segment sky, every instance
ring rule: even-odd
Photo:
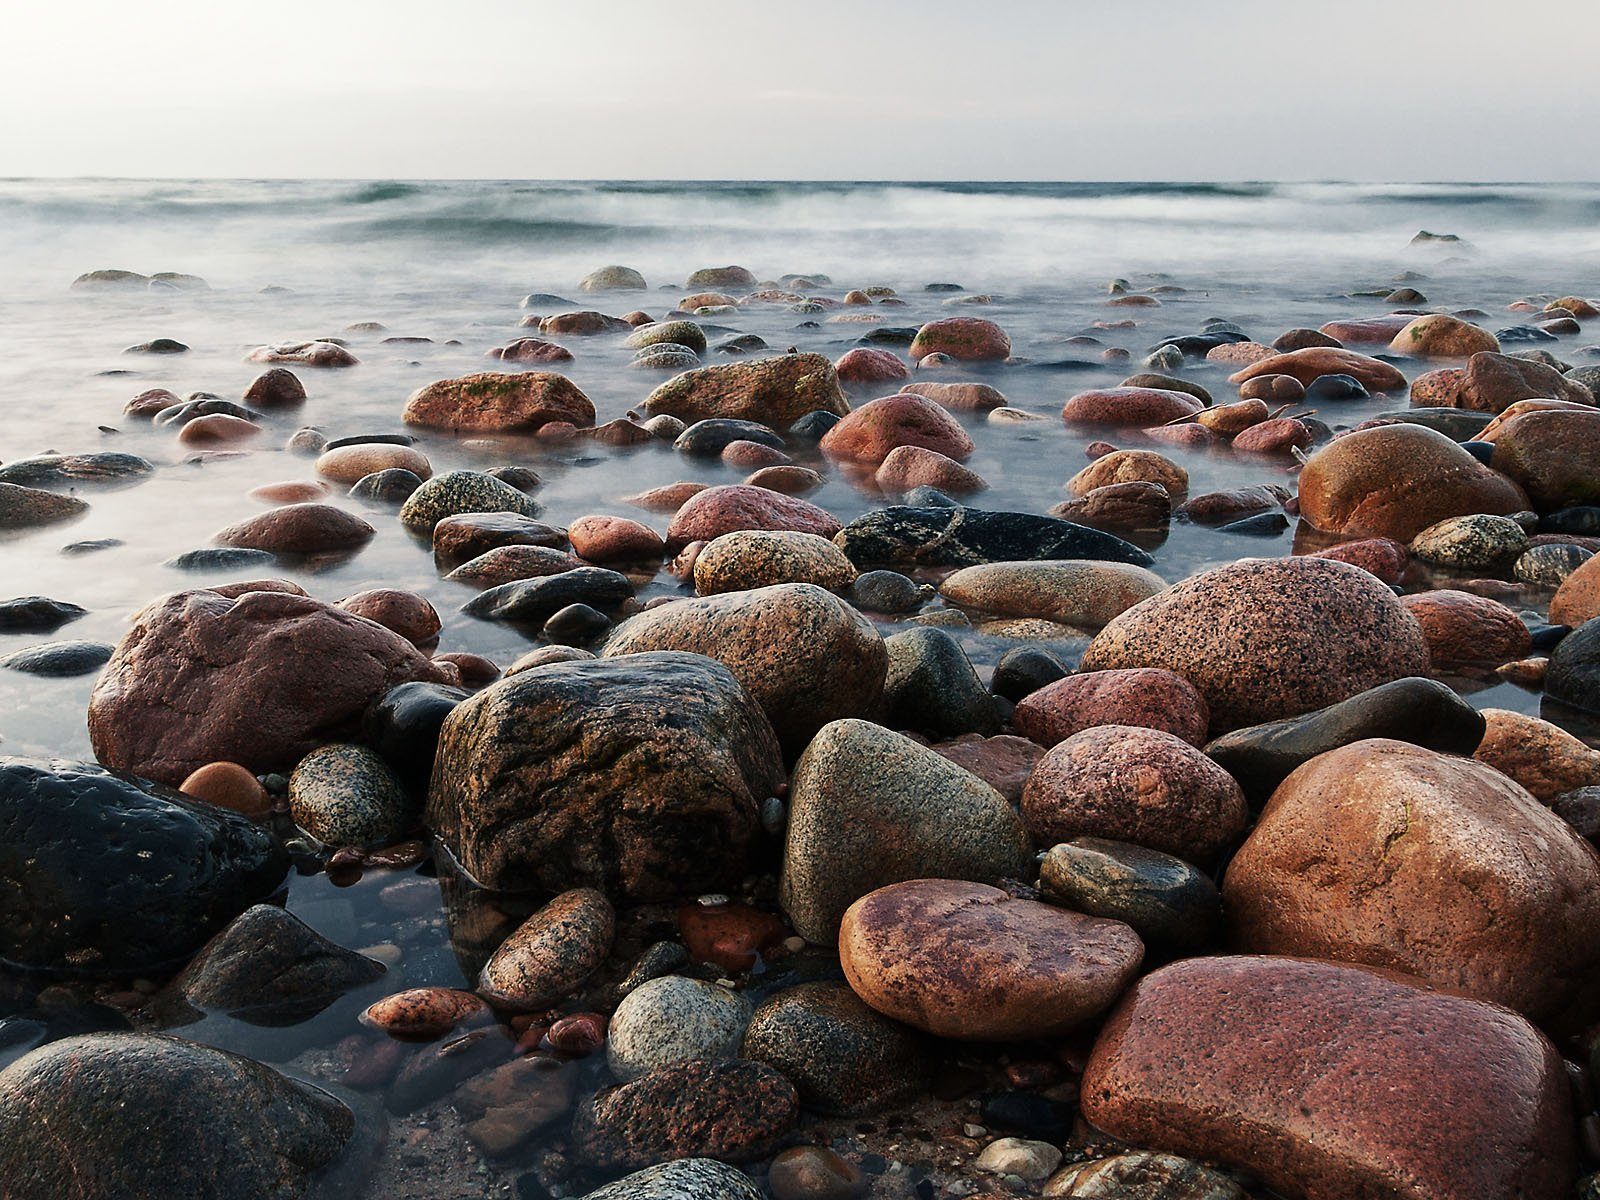
[[[266,0],[9,0],[0,48],[0,176],[1044,180],[1161,179],[1580,180],[1600,178],[1600,131],[1586,96],[1600,37],[1600,3],[1510,5],[1503,0],[802,0]]]

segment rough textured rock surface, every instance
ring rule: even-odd
[[[1600,412],[1549,410],[1523,413],[1505,424],[1496,437],[1491,464],[1523,487],[1537,509],[1547,512],[1567,505],[1600,503]]]
[[[881,636],[865,617],[834,595],[812,584],[784,584],[679,601],[635,615],[616,631],[602,653],[607,658],[660,650],[676,650],[705,655],[724,663],[766,713],[787,752],[798,753],[820,727],[838,718],[873,714],[882,695],[888,659]]]
[[[427,822],[474,879],[493,889],[558,891],[582,885],[631,899],[656,899],[731,886],[746,872],[749,845],[759,824],[759,804],[784,780],[779,749],[767,719],[726,667],[695,654],[653,653],[626,657],[550,664],[510,676],[459,705],[444,722],[428,803]]]
[[[1321,708],[1391,679],[1428,673],[1429,663],[1421,629],[1389,590],[1361,568],[1325,559],[1293,558],[1277,560],[1246,560],[1187,579],[1118,616],[1097,635],[1082,659],[1082,670],[1159,666],[1183,676],[1198,689],[1210,708],[1213,730],[1218,732]]]
[[[897,566],[962,567],[1002,561],[1088,559],[1148,566],[1154,561],[1149,554],[1117,536],[1071,522],[1037,514],[957,507],[891,506],[864,514],[839,531],[833,540],[858,567]]]
[[[288,858],[269,832],[240,815],[89,764],[0,757],[0,906],[0,959],[31,968],[104,975],[150,971],[190,955],[240,912],[277,890],[288,868]]]
[[[1317,346],[1312,346],[1264,358],[1229,377],[1229,383],[1241,384],[1255,377],[1266,375],[1288,375],[1308,388],[1321,376],[1339,374],[1352,376],[1371,392],[1403,392],[1406,387],[1405,377],[1396,367],[1381,360],[1349,350]]]
[[[1085,729],[1103,725],[1137,726],[1162,731],[1197,746],[1203,745],[1210,720],[1209,709],[1200,693],[1184,677],[1158,667],[1086,672],[1065,677],[1027,695],[1017,703],[1011,719],[1021,734],[1048,748]]]
[[[807,533],[830,539],[840,531],[841,524],[831,513],[808,501],[764,488],[746,485],[722,485],[703,489],[686,500],[670,520],[666,536],[666,549],[673,554],[693,541],[709,541],[728,533],[743,530],[763,530]]]
[[[900,735],[864,720],[841,720],[822,729],[797,763],[792,778],[780,902],[797,932],[816,943],[832,942],[845,909],[861,895],[891,883],[931,876],[982,881],[1022,877],[1029,872],[1030,846],[1015,810],[990,785],[940,755]]]
[[[230,1200],[293,1200],[304,1195],[311,1178],[338,1158],[354,1132],[355,1118],[339,1100],[307,1084],[293,1081],[252,1060],[175,1038],[145,1034],[91,1034],[57,1041],[30,1053],[0,1073],[0,1174],[8,1200],[60,1200],[68,1196],[116,1197],[120,1200],[161,1200],[178,1195]]]
[[[1486,709],[1481,713],[1487,728],[1472,757],[1505,774],[1546,805],[1560,795],[1581,788],[1600,786],[1600,752],[1586,745],[1583,741],[1548,721],[1502,709]]]
[[[549,372],[481,373],[437,381],[418,390],[407,400],[402,417],[405,424],[459,431],[531,433],[551,422],[562,421],[580,427],[593,426],[596,414],[593,403],[569,378]]]
[[[1557,1200],[1569,1194],[1575,1172],[1571,1103],[1561,1058],[1529,1022],[1499,1006],[1418,986],[1414,980],[1367,969],[1290,958],[1194,958],[1162,969],[1141,980],[1108,1022],[1090,1057],[1081,1088],[1084,1116],[1097,1127],[1132,1143],[1245,1168],[1281,1194],[1320,1200],[1441,1200],[1469,1196],[1492,1200]]]
[[[848,587],[856,577],[856,569],[830,540],[813,534],[776,530],[743,530],[721,535],[708,543],[694,559],[693,575],[696,591],[703,595],[770,586],[783,583],[810,583],[833,591]]]
[[[839,938],[840,961],[851,987],[877,1011],[937,1036],[962,1040],[1005,1041],[1061,1035],[1109,1007],[1136,975],[1145,946],[1128,925],[1013,896],[995,887],[942,879],[919,879],[883,887],[857,900],[843,916]]]
[[[1398,742],[1374,738],[1324,754],[1297,770],[1277,789],[1257,825],[1230,864],[1222,887],[1237,945],[1250,951],[1318,957],[1396,969],[1512,1007],[1542,1021],[1593,1015],[1595,978],[1600,977],[1600,856],[1562,821],[1498,771],[1483,764]]]
[[[691,422],[711,418],[733,418],[757,421],[784,428],[806,413],[819,410],[842,416],[850,411],[833,364],[824,355],[807,353],[717,365],[684,372],[656,388],[644,402],[644,411],[651,416],[666,414]]]
[[[416,680],[454,685],[459,680],[454,668],[427,660],[411,643],[386,628],[303,595],[251,590],[234,599],[206,589],[169,594],[139,612],[94,686],[88,712],[89,733],[97,758],[106,765],[175,786],[210,761],[233,761],[257,772],[287,769],[309,751],[353,732],[370,704],[395,685]]]
[[[765,1200],[765,1194],[741,1170],[710,1158],[683,1158],[642,1169],[585,1195],[581,1200]]]
[[[946,600],[961,607],[1000,616],[1039,617],[1083,628],[1097,629],[1136,604],[1162,591],[1167,583],[1152,571],[1129,563],[1084,560],[987,563],[958,570],[941,582],[940,591]]]

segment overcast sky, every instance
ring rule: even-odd
[[[1590,82],[1600,44],[1600,3],[1535,4],[1485,0],[769,0],[150,0],[8,0],[0,43],[0,175],[623,178],[1575,180],[1600,178],[1600,122],[1593,120]]]

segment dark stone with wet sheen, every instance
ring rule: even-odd
[[[432,771],[442,724],[454,708],[470,694],[466,689],[438,683],[415,681],[392,688],[369,708],[363,720],[364,740],[385,759],[407,785],[419,789],[425,787]]]
[[[626,576],[605,568],[586,566],[554,575],[518,580],[488,589],[461,607],[461,612],[486,619],[540,624],[569,605],[584,604],[599,610],[613,610],[633,597],[633,586]]]
[[[1221,895],[1209,877],[1180,858],[1134,844],[1084,836],[1051,848],[1041,865],[1040,886],[1046,898],[1085,914],[1119,920],[1131,926],[1146,942],[1189,951],[1200,950],[1212,940],[1221,922]]]
[[[845,527],[834,540],[856,566],[909,565],[932,566],[966,566],[999,561],[1090,559],[1148,566],[1154,561],[1149,554],[1118,537],[1064,520],[1029,513],[959,508],[893,506],[865,514]]]

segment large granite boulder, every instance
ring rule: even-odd
[[[444,719],[425,820],[474,880],[494,890],[554,893],[581,885],[632,900],[659,899],[731,887],[745,875],[761,802],[783,783],[781,752],[766,717],[728,668],[700,655],[666,652],[548,664],[509,676],[460,704]]]
[[[820,410],[842,416],[850,411],[832,362],[823,354],[796,353],[745,362],[727,363],[687,371],[658,386],[643,403],[648,415],[671,415],[690,423],[711,418],[749,419],[782,429],[811,411]]]
[[[946,758],[900,734],[863,720],[840,720],[823,727],[797,763],[791,781],[789,814],[779,900],[797,932],[816,943],[833,943],[845,910],[858,898],[884,885],[911,879],[936,877],[987,882],[1028,875],[1032,850],[1015,809],[991,786]]]
[[[57,1041],[33,1051],[0,1073],[0,1179],[6,1200],[169,1200],[177,1196],[225,1200],[294,1200],[305,1195],[316,1176],[336,1163],[350,1141],[356,1121],[345,1104],[311,1085],[286,1078],[262,1064],[216,1049],[166,1036],[145,1034],[90,1034]]]
[[[460,682],[454,667],[429,660],[409,641],[385,627],[309,597],[285,592],[249,591],[232,598],[211,590],[195,590],[165,595],[139,612],[94,686],[88,710],[89,733],[97,758],[108,766],[176,786],[201,765],[230,760],[256,772],[290,769],[305,753],[331,742],[347,740],[357,729],[368,706],[396,685],[415,680],[448,684]]]
[[[457,431],[533,433],[547,423],[559,421],[582,427],[595,424],[595,405],[570,379],[558,374],[538,371],[510,373],[482,372],[432,383],[411,394],[401,415],[405,424]]]
[[[1323,754],[1298,769],[1280,785],[1228,868],[1222,889],[1235,941],[1241,950],[1309,956],[1395,969],[1514,1008],[1537,1020],[1563,1023],[1594,1015],[1600,968],[1600,857],[1577,833],[1510,779],[1486,764],[1391,740],[1372,738]]]
[[[270,833],[239,814],[192,800],[168,789],[88,764],[0,757],[0,935],[0,959],[28,968],[102,975],[142,973],[188,957],[237,914],[277,890],[288,870],[288,857]]]
[[[1428,673],[1429,661],[1421,629],[1388,588],[1363,569],[1329,559],[1303,558],[1242,561],[1188,579],[1116,616],[1096,637],[1081,660],[1083,671],[1143,667],[1165,668],[1185,678],[1199,690],[1210,709],[1213,730],[1218,732],[1319,709],[1391,679]]]
[[[771,721],[787,753],[797,754],[823,725],[839,718],[874,715],[883,694],[888,658],[882,638],[870,621],[841,599],[813,584],[781,584],[757,589],[682,600],[642,612],[623,623],[604,648],[605,658],[670,649],[705,655],[725,663]]]
[[[1572,1108],[1565,1070],[1558,1052],[1528,1021],[1503,1007],[1426,986],[1386,971],[1290,958],[1189,958],[1141,979],[1108,1021],[1094,1047],[1080,1089],[1083,1115],[1097,1127],[1127,1142],[1246,1169],[1279,1194],[1318,1200],[1564,1200],[1576,1175]]]
[[[1600,411],[1568,410],[1535,410],[1512,417],[1495,435],[1491,465],[1521,485],[1539,511],[1552,511],[1568,505],[1592,505],[1600,502]]]

